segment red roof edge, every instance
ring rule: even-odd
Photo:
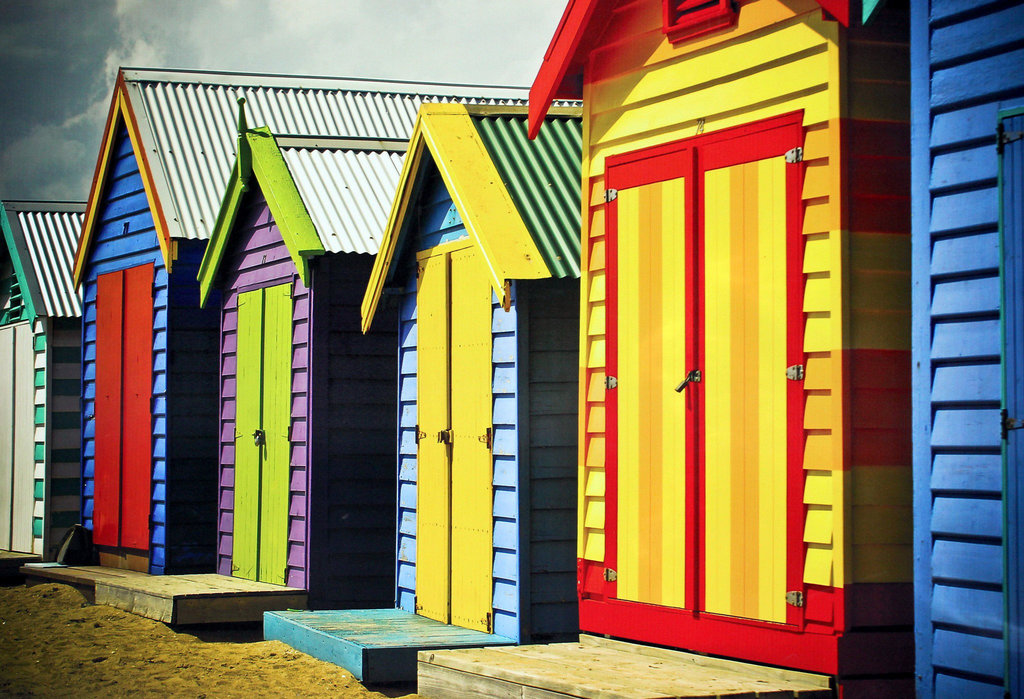
[[[602,32],[610,16],[615,0],[569,0],[530,91],[529,100],[529,138],[535,138],[552,102],[557,98],[577,99],[581,97],[581,83],[579,76],[590,48],[596,39]],[[850,26],[850,10],[851,0],[817,0],[822,9],[846,27]]]
[[[552,102],[557,98],[577,99],[581,97],[581,84],[579,77],[590,45],[603,27],[592,26],[597,18],[607,21],[612,3],[607,0],[569,0],[531,89],[529,99],[529,138],[535,138]]]

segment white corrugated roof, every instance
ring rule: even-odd
[[[391,201],[401,173],[405,147],[386,149],[357,149],[347,144],[334,147],[324,138],[315,146],[292,146],[287,139],[278,139],[282,154],[325,249],[329,252],[348,252],[376,254],[390,211]]]
[[[250,126],[268,126],[272,133],[407,141],[421,103],[455,101],[478,104],[524,103],[529,91],[525,88],[357,80],[345,78],[307,77],[135,69],[122,69],[127,92],[150,164],[171,237],[205,239],[211,234],[235,156],[237,128],[237,98],[246,97],[246,117]],[[389,201],[395,184],[385,194]],[[313,167],[314,156],[310,155],[308,166]]]
[[[72,277],[72,268],[83,220],[84,203],[21,201],[3,202],[17,249],[26,273],[30,275],[28,291],[31,295],[37,314],[52,317],[80,317],[82,313],[81,294],[75,290]]]

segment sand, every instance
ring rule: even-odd
[[[412,688],[392,688],[383,693],[368,690],[341,667],[316,660],[277,641],[261,641],[258,628],[228,629],[173,629],[164,624],[106,606],[90,605],[77,590],[62,584],[45,584],[32,587],[18,586],[0,587],[0,697],[121,697],[129,695],[199,697],[327,697],[358,698],[413,697]]]

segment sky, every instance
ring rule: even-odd
[[[0,0],[0,200],[31,199],[85,201],[88,193],[118,67],[171,68],[525,86],[531,84],[566,3],[559,0]]]

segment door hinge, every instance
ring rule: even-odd
[[[789,150],[785,153],[785,163],[798,163],[803,161],[803,147],[796,147]]]
[[[423,440],[426,436],[426,432],[420,430],[420,426],[417,424],[415,427],[415,442],[418,446],[422,438]]]
[[[1024,139],[1024,131],[1006,131],[1002,123],[997,126],[997,152],[1001,154],[1003,151],[1006,144]]]
[[[617,199],[618,195],[618,190],[613,188],[607,188],[604,193],[604,199],[606,203],[612,202]]]
[[[491,450],[493,446],[493,427],[487,427],[485,433],[485,434],[478,437],[478,440],[486,445],[488,450]]]
[[[484,623],[487,633],[493,633],[493,612],[487,612],[484,619]]]
[[[609,390],[617,388],[618,383],[617,381],[617,377],[613,376],[605,376],[605,389]]]
[[[1008,435],[1009,431],[1014,430],[1024,429],[1024,419],[1010,417],[1007,409],[1001,409],[1001,436],[1004,441],[1008,439]]]
[[[787,367],[786,372],[786,379],[793,381],[802,381],[805,377],[805,368],[803,364],[798,364]]]
[[[606,582],[617,582],[617,571],[613,569],[609,568],[604,569],[603,577]]]
[[[701,370],[691,370],[675,388],[676,393],[680,393],[685,390],[690,383],[700,383],[702,380],[702,374]]]
[[[798,607],[804,607],[805,601],[804,593],[801,591],[788,591],[786,594],[786,603],[791,606]]]

